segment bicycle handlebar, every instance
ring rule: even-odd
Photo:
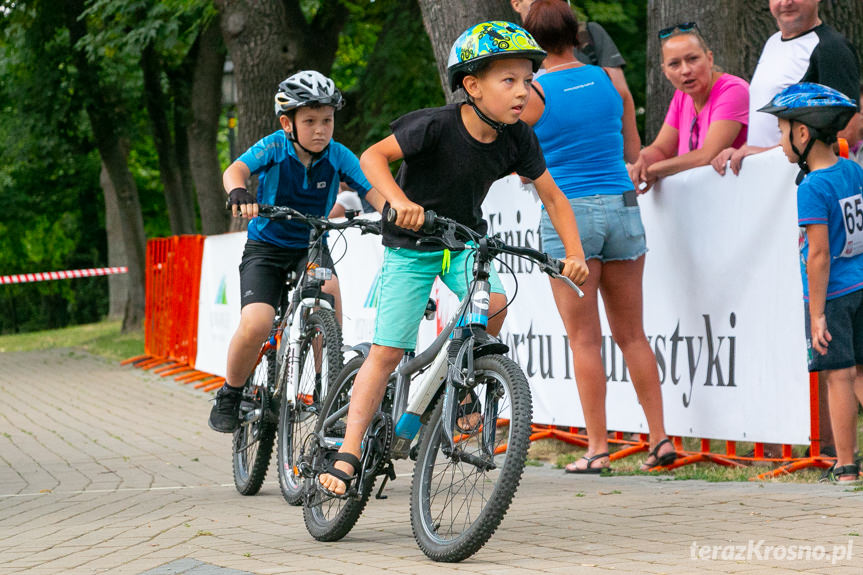
[[[338,222],[322,217],[305,214],[287,206],[279,206],[260,204],[258,211],[258,215],[267,219],[276,220],[282,219],[299,221],[307,224],[321,231],[343,230],[352,227],[360,228],[363,233],[381,234],[380,222],[351,217],[352,212],[345,221]]]
[[[498,253],[507,253],[532,260],[537,263],[542,271],[551,277],[562,280],[572,289],[578,293],[579,297],[583,297],[583,291],[571,280],[562,274],[565,265],[563,261],[554,258],[543,252],[531,248],[508,245],[495,236],[483,236],[470,228],[452,219],[440,216],[431,210],[425,210],[424,215],[424,221],[420,231],[426,234],[443,233],[446,237],[440,238],[442,243],[452,249],[447,243],[447,234],[451,240],[455,240],[454,231],[463,236],[469,241],[477,241],[485,237],[490,251]],[[397,218],[397,211],[390,207],[386,215],[386,220],[390,223],[394,223]],[[464,249],[463,243],[460,249]]]

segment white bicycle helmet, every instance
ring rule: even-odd
[[[277,116],[310,104],[329,105],[337,110],[344,106],[344,98],[331,79],[316,71],[309,70],[298,72],[280,83],[275,98],[275,112]]]

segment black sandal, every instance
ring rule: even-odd
[[[355,455],[345,452],[334,452],[327,456],[328,461],[324,472],[332,476],[341,481],[345,484],[345,493],[338,494],[323,486],[320,480],[320,473],[316,479],[316,487],[323,493],[331,497],[342,499],[349,497],[351,483],[357,476],[357,471],[361,464],[359,460]],[[354,471],[354,475],[349,475],[336,467],[335,464],[338,460],[352,465]]]
[[[857,463],[840,466],[833,465],[822,478],[821,481],[843,484],[856,484],[859,480],[860,467]],[[853,476],[855,479],[847,480],[839,480],[843,476]]]
[[[674,451],[667,453],[661,456],[657,455],[662,446],[667,443],[673,445],[673,444],[669,438],[665,438],[658,443],[649,453],[647,459],[655,458],[654,464],[648,464],[646,459],[642,471],[647,471],[659,467],[667,466],[673,464],[677,458],[677,453]]]
[[[610,452],[605,452],[603,453],[597,454],[591,457],[584,456],[581,458],[587,461],[587,466],[583,469],[576,467],[574,462],[564,468],[565,473],[574,474],[601,474],[604,472],[610,472],[611,470],[610,466],[603,466],[593,467],[592,463],[596,460],[606,457],[610,457]]]

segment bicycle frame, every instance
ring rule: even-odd
[[[445,388],[444,421],[446,426],[443,435],[449,438],[449,449],[455,449],[455,443],[452,437],[457,388],[470,389],[474,382],[474,360],[478,353],[505,353],[509,350],[506,345],[494,340],[476,346],[477,336],[485,340],[488,319],[489,273],[492,258],[484,241],[474,249],[477,253],[474,264],[473,276],[466,295],[446,326],[428,348],[414,357],[408,352],[391,377],[388,387],[392,388],[393,400],[389,414],[395,423],[394,437],[390,457],[394,459],[403,459],[409,456],[411,445],[425,422],[423,420],[433,408],[437,397]],[[488,456],[492,455],[490,445],[494,444],[494,425],[484,432],[484,450]],[[349,406],[345,406],[328,416],[321,429],[327,429],[332,423],[346,414]],[[430,366],[419,380],[411,402],[409,396],[413,376]],[[340,442],[323,438],[330,447],[337,447]],[[483,462],[486,467],[494,463]]]

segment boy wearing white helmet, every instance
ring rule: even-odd
[[[845,127],[857,109],[857,103],[835,89],[815,83],[800,83],[789,86],[758,111],[778,116],[782,148],[788,160],[801,166],[797,194],[801,272],[805,305],[805,317],[809,372],[817,372],[827,388],[827,398],[837,457],[835,464],[826,477],[832,481],[847,482],[858,480],[859,466],[854,457],[856,438],[857,404],[854,388],[856,379],[863,380],[863,168],[848,159],[837,158],[832,147],[839,130]]]
[[[249,219],[247,241],[240,266],[241,320],[228,349],[226,383],[217,394],[208,423],[217,432],[232,433],[239,425],[239,406],[243,385],[254,367],[260,347],[269,334],[287,274],[305,266],[308,249],[309,227],[294,221],[257,218],[258,204],[282,205],[291,207],[303,213],[325,217],[333,208],[341,181],[345,182],[379,209],[384,201],[373,190],[360,169],[357,157],[344,146],[332,140],[335,111],[343,106],[343,97],[331,79],[315,71],[301,71],[281,82],[275,96],[275,110],[281,129],[261,139],[229,166],[223,174],[223,182],[233,214]],[[324,283],[323,291],[334,297],[336,316],[340,320],[340,303],[338,279],[334,277]],[[246,184],[252,174],[259,174],[257,197],[253,197],[247,190]],[[334,267],[326,249],[324,256],[328,268]]]
[[[472,26],[455,41],[450,54],[448,73],[452,89],[464,88],[468,102],[412,112],[391,123],[393,134],[364,151],[361,161],[364,173],[398,215],[394,223],[383,222],[383,243],[386,248],[382,271],[373,345],[354,382],[344,442],[326,472],[319,476],[321,490],[342,497],[353,479],[364,433],[381,400],[388,376],[407,349],[415,349],[417,329],[423,315],[428,295],[437,276],[460,297],[465,297],[472,256],[470,251],[452,254],[435,246],[416,245],[426,209],[455,220],[484,235],[488,224],[482,219],[481,204],[493,182],[514,172],[533,180],[566,249],[564,274],[580,285],[587,278],[587,269],[574,215],[565,197],[552,180],[534,132],[519,119],[530,93],[530,83],[546,54],[523,28],[509,22],[491,21]],[[488,333],[496,336],[503,323],[506,295],[493,266],[491,270]],[[396,179],[390,173],[389,164],[404,159]]]

